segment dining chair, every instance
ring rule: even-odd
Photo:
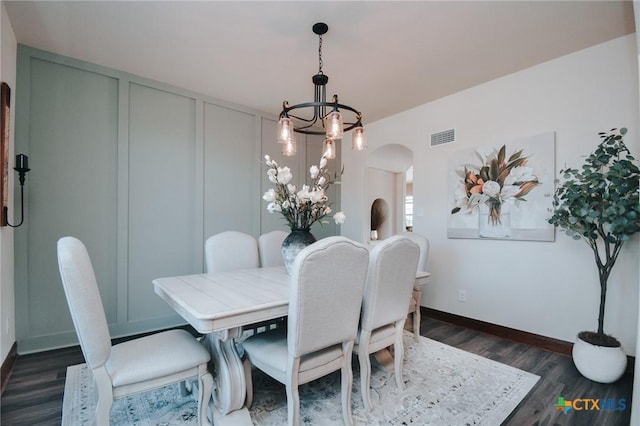
[[[200,425],[209,425],[206,412],[211,395],[213,380],[207,366],[211,354],[186,330],[171,330],[154,334],[117,344],[112,346],[107,322],[92,264],[85,245],[75,237],[64,237],[57,242],[57,252],[59,269],[70,312],[85,360],[92,373],[98,396],[93,423],[99,426],[108,426],[111,407],[114,399],[150,390],[174,383],[181,383],[181,391],[187,390],[182,381],[194,379],[198,380],[198,417]]]
[[[236,231],[224,231],[208,238],[205,242],[205,255],[206,273],[224,272],[241,269],[260,268],[260,256],[258,246],[258,241],[254,236],[244,233]],[[256,333],[262,330],[267,330],[273,326],[278,326],[284,322],[280,318],[243,326],[243,331]]]
[[[368,250],[361,244],[343,237],[335,236],[322,239],[303,249],[295,259],[291,279],[287,329],[276,329],[249,337],[243,344],[246,356],[244,365],[253,365],[286,386],[289,425],[298,425],[300,415],[299,386],[338,370],[341,370],[342,394],[342,411],[345,424],[352,425],[351,406],[352,369],[351,361],[355,339],[357,334],[359,317],[368,265]],[[247,374],[247,406],[251,406],[252,396],[251,374]]]
[[[362,397],[365,408],[371,410],[370,384],[371,368],[370,354],[374,353],[393,345],[395,379],[399,389],[404,389],[402,373],[402,365],[404,356],[403,337],[404,324],[407,316],[407,307],[411,298],[420,251],[418,246],[410,240],[402,236],[392,236],[375,245],[371,252],[362,307],[359,332],[355,350],[359,358]]]
[[[427,237],[413,232],[404,232],[398,235],[400,235],[410,239],[420,247],[420,254],[417,271],[426,272],[430,246],[430,243]],[[408,314],[412,319],[412,330],[416,341],[420,335],[421,314],[420,309],[421,297],[422,291],[414,289],[409,307]]]
[[[205,242],[205,264],[207,273],[220,272],[241,269],[258,268],[260,264],[257,241],[254,236],[242,232],[234,231],[224,231],[208,238]]]
[[[281,230],[275,230],[261,235],[258,239],[258,247],[261,267],[280,266],[284,266],[284,261],[282,255],[282,243],[289,233]]]

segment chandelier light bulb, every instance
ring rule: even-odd
[[[367,148],[366,138],[364,132],[364,127],[360,125],[353,130],[352,137],[352,149],[360,151]]]
[[[334,140],[338,140],[342,139],[343,135],[343,123],[342,114],[338,111],[333,111],[326,116],[325,121],[326,137]]]
[[[289,143],[294,140],[294,130],[292,122],[288,117],[281,117],[278,123],[278,137],[277,142],[283,144]]]
[[[296,154],[296,143],[295,139],[290,139],[290,140],[282,145],[282,151],[281,151],[284,156],[292,156]]]
[[[336,155],[336,147],[335,142],[332,138],[327,138],[325,141],[325,149],[323,155],[325,157],[328,159],[335,159]]]

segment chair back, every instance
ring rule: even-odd
[[[361,325],[362,329],[372,331],[382,326],[387,325],[406,318],[412,294],[420,250],[416,244],[404,236],[396,235],[380,242],[371,250],[362,309]]]
[[[404,232],[398,235],[408,238],[419,246],[420,250],[420,256],[417,268],[418,271],[428,271],[427,266],[428,259],[429,255],[430,245],[428,238],[420,234],[413,232]]]
[[[288,355],[297,357],[356,338],[369,257],[368,250],[361,244],[344,237],[335,236],[322,239],[305,248],[298,254],[294,263],[291,280],[288,325]]]
[[[259,267],[259,258],[257,242],[254,236],[248,234],[236,231],[226,231],[212,236],[207,239],[205,243],[205,264],[207,273],[222,272],[241,269],[255,268]]]
[[[97,283],[91,261],[84,244],[75,237],[62,237],[57,244],[57,254],[60,273],[69,309],[85,360],[91,369],[98,368],[105,364],[110,355],[111,347],[110,335]]]
[[[284,262],[281,249],[282,243],[288,234],[286,231],[276,230],[261,235],[258,239],[258,247],[261,267],[283,266]]]

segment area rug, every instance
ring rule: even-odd
[[[415,342],[412,334],[404,335],[405,352],[404,375],[405,391],[398,390],[392,372],[375,365],[372,369],[371,392],[374,408],[371,412],[364,410],[359,387],[359,369],[354,356],[352,405],[354,422],[360,425],[475,425],[497,426],[503,422],[539,380],[539,376],[454,348],[424,337]],[[181,397],[177,384],[149,392],[116,400],[111,411],[110,425],[126,426],[197,425],[196,404],[192,397]],[[300,387],[301,423],[308,425],[343,425],[340,398],[340,374],[338,372]],[[64,393],[62,426],[76,426],[88,424],[95,405],[91,374],[84,364],[68,367]],[[282,425],[287,423],[286,396],[284,386],[254,368],[254,402],[249,412],[255,425]]]

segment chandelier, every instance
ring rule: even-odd
[[[313,32],[319,36],[319,69],[317,74],[312,77],[314,88],[314,102],[301,103],[290,106],[287,101],[283,101],[283,109],[279,116],[277,142],[282,144],[282,155],[291,156],[296,153],[296,142],[294,133],[325,136],[325,146],[324,155],[328,158],[335,158],[336,142],[342,139],[344,132],[353,130],[352,135],[352,149],[362,150],[367,147],[362,122],[362,114],[354,108],[340,103],[337,95],[333,95],[331,101],[326,101],[326,87],[329,77],[322,72],[322,37],[328,30],[328,26],[324,23],[317,23],[313,25]],[[343,117],[343,112],[347,112],[347,122]]]

